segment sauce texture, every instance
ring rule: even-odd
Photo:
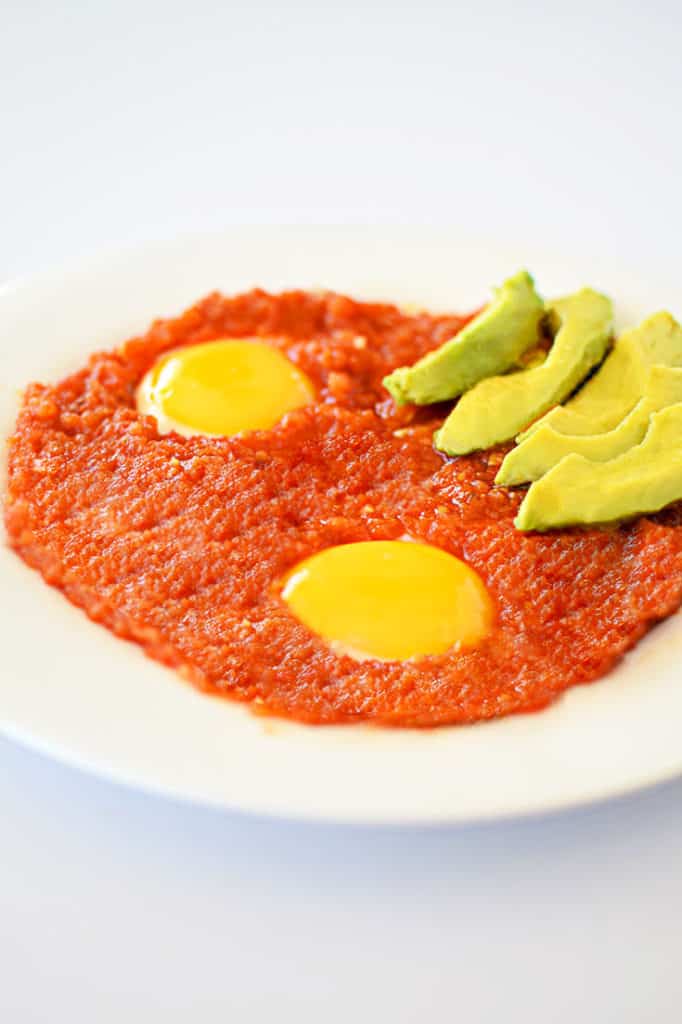
[[[357,302],[339,295],[298,292],[270,295],[258,290],[228,299],[214,293],[176,319],[159,321],[114,352],[95,354],[84,369],[54,386],[29,386],[9,450],[9,478],[5,514],[9,541],[20,556],[95,620],[173,668],[203,690],[252,703],[256,710],[313,723],[369,720],[399,726],[471,722],[544,707],[569,686],[592,681],[608,672],[653,623],[675,611],[682,600],[682,512],[678,508],[619,527],[524,535],[512,527],[522,494],[492,486],[504,449],[448,460],[433,451],[432,436],[448,409],[396,408],[381,386],[382,376],[444,342],[467,318],[406,313],[393,306]],[[335,653],[291,614],[280,594],[281,582],[294,565],[330,545],[407,537],[437,546],[470,564],[484,582],[497,610],[492,630],[478,646],[405,662],[358,661]],[[158,356],[178,346],[228,337],[266,338],[306,373],[318,391],[315,404],[291,412],[273,428],[234,438],[160,436],[154,420],[135,411],[135,390]]]

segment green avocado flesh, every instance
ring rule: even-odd
[[[537,480],[550,470],[568,454],[577,453],[594,462],[605,462],[615,458],[637,445],[644,439],[649,426],[651,414],[671,405],[682,402],[682,369],[655,365],[649,371],[643,395],[634,407],[614,429],[602,433],[587,435],[569,435],[561,433],[546,422],[506,455],[495,480],[496,484],[510,486]]]
[[[550,529],[579,524],[597,524],[657,512],[669,504],[682,499],[682,403],[677,403],[651,415],[649,428],[642,442],[609,462],[593,462],[576,453],[565,456],[560,463],[530,487],[515,519],[515,526],[522,531]]]
[[[682,366],[682,328],[668,312],[659,312],[646,319],[637,327],[622,334],[599,370],[575,396],[564,407],[552,409],[517,438],[522,443],[535,432],[546,426],[565,434],[580,435],[591,435],[612,430],[633,408],[643,394],[649,368],[654,365]]]
[[[536,367],[507,375],[491,377],[479,383],[462,397],[435,436],[435,447],[449,455],[460,455],[494,446],[513,437],[524,427],[552,407],[565,400],[595,366],[601,362],[609,345],[612,323],[612,304],[608,298],[590,289],[585,289],[557,301],[547,308],[550,320],[559,324],[552,348],[543,363]]]
[[[495,290],[493,302],[454,337],[435,350],[429,353],[412,366],[399,368],[384,379],[384,384],[398,405],[409,402],[421,405],[447,400],[458,396],[486,377],[504,372],[517,364],[524,352],[537,343],[544,305],[535,290],[532,276],[523,271],[505,281],[501,287]]]

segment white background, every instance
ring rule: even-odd
[[[583,243],[636,263],[678,266],[682,233],[681,174],[682,8],[672,1],[604,4],[287,3],[12,2],[3,4],[0,26],[0,279],[78,258],[97,248],[237,222],[445,223],[490,237],[551,238],[557,247]],[[367,1020],[626,1024],[679,1022],[682,1011],[682,781],[609,805],[534,822],[428,832],[354,830],[271,823],[186,807],[118,789],[0,741],[0,1020],[23,1022],[326,1021]]]

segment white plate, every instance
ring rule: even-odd
[[[0,728],[9,735],[50,754],[116,780],[150,790],[231,808],[307,819],[378,823],[461,822],[524,814],[570,806],[630,791],[682,772],[682,616],[676,616],[654,630],[612,674],[596,684],[573,689],[548,710],[473,727],[393,731],[364,726],[313,728],[254,717],[242,706],[198,694],[174,674],[93,623],[3,547],[0,551]],[[258,284],[268,288],[325,286],[365,297],[415,302],[442,309],[468,310],[485,299],[490,285],[523,265],[531,267],[543,292],[567,291],[586,282],[611,291],[623,324],[664,305],[681,312],[680,294],[669,286],[658,267],[654,280],[616,270],[595,252],[560,258],[525,245],[471,244],[451,232],[355,229],[279,229],[239,229],[223,235],[185,238],[99,258],[77,271],[53,273],[11,285],[0,292],[0,331],[3,359],[0,399],[0,432],[9,433],[16,409],[17,390],[31,379],[51,380],[80,365],[87,354],[145,329],[154,317],[174,314],[214,287],[230,293]]]

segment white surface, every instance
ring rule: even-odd
[[[682,769],[682,615],[661,625],[600,685],[576,688],[541,714],[515,716],[471,728],[428,730],[379,730],[364,726],[318,729],[254,717],[242,706],[202,697],[172,674],[92,623],[29,570],[6,548],[0,548],[0,591],[14,614],[0,621],[0,640],[5,670],[0,681],[0,731],[103,775],[151,790],[237,809],[321,821],[360,823],[428,823],[485,820],[572,806],[665,779]],[[624,298],[633,323],[660,306],[682,307],[682,290],[636,273],[625,274],[583,253],[542,254],[530,245],[483,244],[431,229],[271,229],[259,227],[154,244],[88,262],[81,270],[40,275],[0,291],[0,337],[13,339],[0,388],[0,433],[10,433],[19,389],[28,381],[79,368],[95,345],[113,344],[143,330],[159,313],[179,311],[211,286],[232,293],[257,282],[270,289],[325,284],[351,294],[427,303],[436,308],[474,308],[485,295],[491,281],[499,281],[519,264],[533,267],[546,294],[569,291],[588,279],[612,294],[621,321]],[[36,619],[40,622],[40,644],[33,643]]]
[[[106,245],[235,221],[455,221],[463,229],[516,230],[524,240],[550,234],[556,250],[583,237],[591,254],[651,253],[678,266],[682,146],[677,128],[682,72],[678,58],[682,13],[670,0],[651,3],[503,4],[324,4],[88,3],[64,5],[9,0],[0,33],[0,277],[31,271]],[[363,1019],[500,1021],[677,1022],[682,991],[678,967],[682,881],[682,783],[605,807],[539,822],[422,834],[386,833],[266,824],[135,795],[42,760],[4,742],[0,744],[2,823],[0,864],[0,1007],[8,1021],[178,1021]]]

